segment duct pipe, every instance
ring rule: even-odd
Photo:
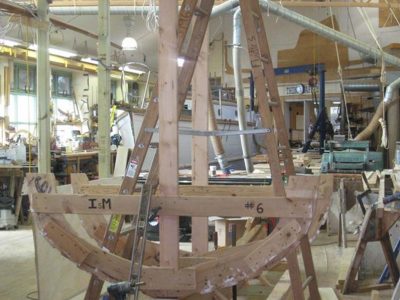
[[[98,6],[64,6],[62,7],[50,7],[50,13],[56,15],[98,15]],[[150,6],[110,6],[110,14],[115,15],[133,15],[138,14],[136,15],[146,14],[154,11],[154,7]],[[158,7],[156,7],[156,12],[158,12]]]
[[[377,108],[375,113],[372,119],[366,128],[355,137],[355,140],[365,140],[367,139],[375,132],[379,125],[379,120],[383,115],[384,109],[386,112],[386,110],[393,102],[393,100],[394,92],[399,89],[400,85],[400,77],[394,81],[387,87],[383,101],[381,102]]]
[[[260,6],[265,10],[305,28],[306,28],[315,33],[326,38],[339,43],[355,50],[368,56],[376,61],[383,59],[386,63],[397,66],[400,66],[400,58],[381,51],[378,48],[370,46],[367,43],[359,41],[345,34],[330,28],[318,22],[286,8],[270,0],[260,0]],[[238,2],[235,0],[230,0],[233,1]]]
[[[237,104],[237,116],[238,120],[239,130],[242,131],[247,129],[246,114],[244,99],[243,84],[242,84],[240,55],[241,41],[241,12],[239,7],[235,12],[233,16],[233,42],[232,55],[234,75],[235,87],[235,96]],[[247,173],[252,173],[254,170],[252,162],[250,157],[249,144],[248,140],[246,135],[240,135],[240,138],[243,156],[244,161]]]
[[[270,0],[260,0],[260,5],[262,9],[283,18],[307,29],[319,35],[353,49],[377,61],[382,59],[388,64],[400,66],[400,58],[381,51],[378,48],[370,46],[367,43],[359,41],[350,36],[330,28],[318,22],[286,8]],[[73,14],[97,14],[97,7],[51,7],[50,12],[54,14],[62,14],[66,15]],[[112,14],[145,14],[152,10],[152,7],[148,6],[136,6],[132,7],[124,6],[111,6],[110,10]],[[228,12],[240,5],[238,0],[228,0],[222,4],[215,6],[212,11],[211,16],[216,17]]]
[[[61,6],[59,7],[50,7],[49,9],[51,14],[58,15],[98,15],[98,6]],[[110,6],[110,14],[115,15],[139,15],[146,14],[150,12],[154,12],[154,7],[150,6]],[[211,17],[217,17],[222,15],[226,13],[239,6],[239,1],[229,1],[216,6],[215,6],[212,11]],[[156,12],[158,12],[158,5],[156,8]]]
[[[343,87],[345,92],[373,92],[380,91],[381,86],[380,84],[372,83],[344,83]]]
[[[221,170],[226,174],[230,174],[230,167],[226,159],[225,154],[224,148],[222,142],[222,138],[219,136],[210,136],[210,140],[214,151],[215,156],[217,160]],[[209,92],[208,106],[209,104],[208,111],[208,128],[210,131],[214,131],[218,130],[218,126],[215,115],[213,100],[211,90]]]

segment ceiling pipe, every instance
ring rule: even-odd
[[[50,7],[49,9],[51,14],[58,15],[98,15],[98,6],[57,6],[55,7]],[[146,14],[150,12],[154,12],[154,7],[150,6],[110,6],[110,14],[115,15],[131,15]],[[230,11],[239,6],[239,1],[229,1],[213,7],[211,17],[216,17],[225,14]],[[158,12],[158,5],[156,8],[156,12]]]
[[[50,13],[56,15],[98,15],[98,6],[63,6],[61,7],[50,7]],[[110,14],[115,15],[125,15],[146,14],[154,11],[154,7],[150,6],[110,6]],[[156,7],[156,11],[158,12],[158,7]]]
[[[400,67],[400,58],[381,51],[377,48],[369,45],[365,42],[359,41],[350,36],[335,30],[316,21],[284,7],[270,0],[260,0],[260,5],[263,10],[283,18],[307,29],[319,35],[348,47],[357,51],[376,61],[383,59],[387,64],[389,64]],[[60,14],[64,15],[79,14],[84,15],[97,14],[98,10],[96,6],[90,7],[74,6],[76,7],[50,7],[50,12],[53,14]],[[154,9],[150,6],[113,6],[109,8],[111,14],[145,14]],[[239,6],[239,0],[230,0],[214,7],[211,14],[212,17],[217,17]]]
[[[347,82],[349,83],[344,83],[343,87],[345,92],[373,92],[380,91],[381,85],[376,83],[351,83]]]
[[[240,53],[241,47],[241,12],[240,8],[237,8],[233,16],[233,34],[232,57],[234,74],[235,88],[235,96],[237,104],[237,114],[239,130],[243,131],[247,129],[246,113],[244,99],[244,90],[242,81],[241,62],[241,57]],[[248,139],[246,135],[240,135],[241,146],[246,170],[247,173],[252,173],[254,170],[252,162],[250,156],[249,143]]]

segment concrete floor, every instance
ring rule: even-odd
[[[34,244],[33,242],[32,231],[30,227],[20,227],[18,230],[0,231],[0,300],[7,300],[37,299],[37,295],[35,267]],[[313,244],[312,251],[319,284],[320,287],[334,287],[336,284],[339,262],[340,262],[342,250],[338,248],[336,242],[338,237],[334,236],[328,236],[323,232]],[[371,299],[370,293],[345,296],[338,295],[340,299]],[[381,300],[387,299],[391,299],[392,290],[379,291]]]

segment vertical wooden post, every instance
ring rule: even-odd
[[[177,75],[177,58],[178,54],[177,47],[178,17],[177,9],[178,5],[177,0],[165,0],[160,2],[159,35],[159,125],[160,129],[159,146],[159,172],[160,194],[163,196],[176,196],[178,193],[178,97],[177,90],[178,86]],[[175,216],[164,216],[160,218],[160,262],[161,266],[178,268],[179,238],[178,227],[179,229],[179,218]]]
[[[208,30],[207,30],[197,62],[194,75],[192,82],[192,125],[193,129],[206,131],[208,127],[208,105],[209,91],[208,68]],[[193,136],[192,141],[192,181],[193,185],[208,185],[208,137]],[[208,251],[208,217],[192,217],[192,252],[198,254],[204,253]]]
[[[98,64],[98,114],[99,118],[98,127],[99,155],[99,177],[110,177],[110,87],[111,83],[110,78],[110,72],[107,68],[110,64],[110,23],[109,0],[103,0],[99,2],[98,26],[99,30],[98,35],[98,57],[102,63]]]
[[[37,55],[37,104],[38,110],[37,115],[39,143],[38,152],[38,171],[41,173],[50,173],[50,71],[48,47],[49,45],[49,34],[48,27],[39,27],[37,30],[37,42],[38,46]],[[41,21],[48,22],[49,20],[48,10],[49,4],[47,0],[38,0],[38,16]]]
[[[310,299],[314,299],[317,300],[321,299],[321,297],[318,290],[318,285],[314,266],[310,244],[309,240],[308,239],[308,235],[305,235],[301,240],[300,245],[304,264],[305,272],[307,277],[311,277],[311,280],[308,286],[310,294]]]
[[[290,279],[292,292],[296,299],[300,300],[304,300],[305,299],[303,291],[302,284],[301,276],[298,262],[296,250],[294,250],[289,254],[288,253],[287,258],[289,273]]]

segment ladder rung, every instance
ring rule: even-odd
[[[270,64],[270,60],[268,58],[261,56],[260,55],[260,60],[263,62],[268,64],[269,62]]]
[[[196,7],[194,11],[194,14],[197,16],[206,16],[208,12],[199,7]]]
[[[260,17],[258,13],[253,11],[252,9],[250,12],[253,17],[259,19]]]
[[[308,276],[304,282],[302,284],[302,288],[305,289],[311,282],[314,278],[313,276]]]

